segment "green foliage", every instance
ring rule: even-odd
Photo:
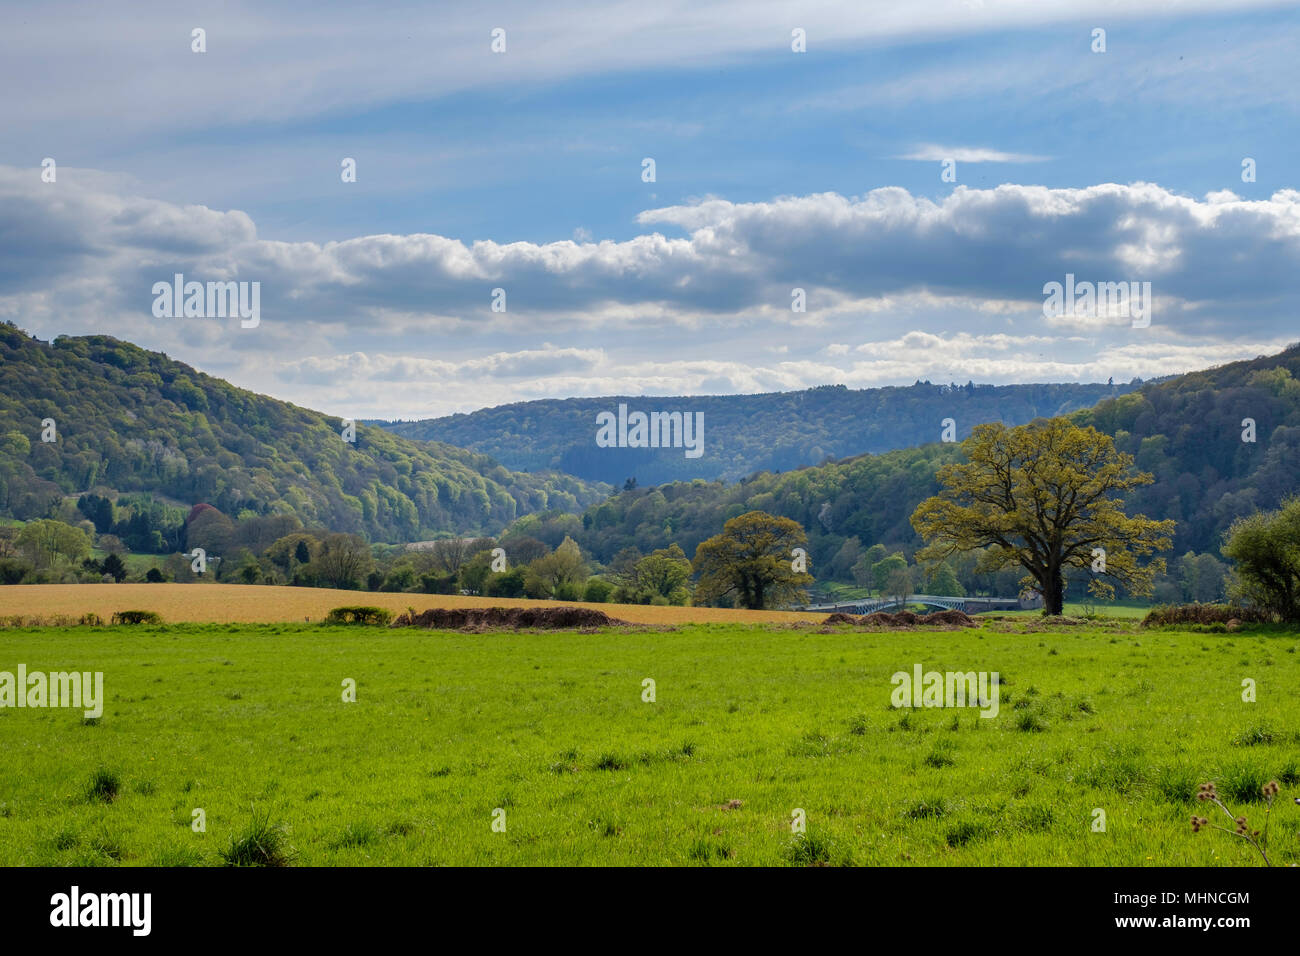
[[[126,565],[120,557],[116,554],[110,553],[99,564],[99,570],[104,574],[111,576],[115,582],[120,582],[126,577],[127,571]]]
[[[421,589],[424,593],[437,594],[457,594],[458,585],[457,574],[439,574],[435,572],[430,572],[420,576]]]
[[[618,603],[650,604],[655,603],[683,606],[689,603],[691,594],[690,580],[693,572],[692,564],[679,545],[675,543],[643,557],[634,549],[627,549],[616,556],[612,567],[611,576],[616,586],[613,599]]]
[[[392,613],[384,608],[372,606],[345,606],[331,609],[323,620],[325,624],[348,624],[382,626],[389,624],[392,619]]]
[[[542,597],[553,597],[564,600],[579,600],[589,571],[578,544],[567,535],[554,552],[539,558],[528,565],[525,577],[525,591],[529,596]]]
[[[343,589],[356,589],[368,573],[372,564],[372,557],[369,547],[361,537],[353,534],[336,533],[328,535],[321,541],[319,551],[310,566],[325,586]]]
[[[980,425],[961,446],[969,461],[944,467],[938,475],[944,492],[921,503],[913,514],[912,523],[929,544],[917,557],[937,561],[958,553],[981,550],[985,569],[1021,566],[1045,599],[1045,612],[1059,616],[1063,608],[1065,568],[1088,568],[1094,573],[1091,586],[1098,596],[1113,597],[1112,579],[1136,594],[1150,594],[1155,572],[1164,570],[1164,559],[1152,558],[1144,567],[1139,560],[1169,547],[1173,523],[1125,515],[1123,494],[1151,482],[1151,475],[1132,472],[1133,458],[1116,450],[1112,440],[1091,427],[1080,427],[1061,417],[1009,429],[1000,424]]]
[[[870,569],[872,582],[879,593],[884,593],[891,577],[895,572],[907,570],[908,565],[905,557],[899,552],[886,557],[872,565]]]
[[[1071,416],[1079,425],[1092,425],[1113,436],[1117,451],[1141,457],[1138,466],[1156,477],[1152,484],[1131,488],[1124,497],[1127,511],[1175,521],[1175,553],[1196,552],[1206,577],[1197,579],[1195,594],[1183,593],[1183,578],[1160,579],[1161,601],[1222,600],[1224,581],[1213,563],[1223,534],[1234,519],[1262,507],[1275,507],[1293,490],[1300,467],[1300,404],[1291,388],[1276,382],[1300,376],[1299,346],[1276,355],[1146,385]],[[879,588],[869,569],[893,551],[910,556],[923,543],[907,519],[918,503],[939,492],[936,471],[960,459],[959,445],[936,443],[785,472],[762,471],[729,484],[698,479],[648,488],[643,475],[639,487],[616,494],[587,510],[579,521],[566,514],[543,512],[517,521],[509,533],[541,537],[552,547],[567,533],[598,561],[608,563],[629,546],[645,552],[678,543],[688,555],[730,518],[759,509],[797,521],[808,535],[809,570],[820,581],[852,581],[864,588]],[[951,567],[967,594],[1015,595],[1023,569],[981,570],[980,554],[953,557]],[[1090,584],[1091,571],[1080,569],[1065,573],[1076,597]],[[847,570],[835,563],[851,538],[864,550]],[[1240,442],[1242,418],[1257,419],[1259,442]],[[513,436],[520,442],[544,440],[545,428],[539,437]],[[761,453],[752,459],[755,469],[762,466]]]
[[[914,547],[918,540],[908,521],[909,507],[940,490],[935,477],[940,466],[958,459],[957,445],[936,443],[925,447],[857,458],[782,474],[762,473],[733,484],[700,480],[620,492],[584,513],[581,518],[551,511],[529,516],[514,523],[503,536],[504,541],[533,536],[553,546],[568,534],[598,561],[611,566],[621,552],[636,553],[636,560],[646,553],[668,549],[675,544],[686,554],[693,554],[702,541],[719,533],[727,520],[757,510],[793,520],[805,528],[809,572],[823,580],[832,573],[836,558],[850,538],[872,543],[865,554],[878,562],[885,548],[876,542],[892,542],[895,550]],[[866,557],[841,572],[848,578]],[[971,576],[968,591],[976,588],[977,576]],[[980,587],[992,587],[991,578]]]
[[[634,475],[636,488],[696,479],[735,481],[759,471],[778,471],[820,465],[827,459],[888,451],[937,441],[939,421],[950,415],[963,424],[999,420],[1015,424],[1088,407],[1104,398],[1129,391],[1134,385],[1068,384],[990,386],[918,383],[911,386],[853,390],[837,384],[794,392],[632,401],[628,407],[705,414],[707,455],[687,459],[679,450],[599,448],[594,444],[595,414],[610,410],[618,400],[603,398],[574,398],[517,403],[444,418],[381,424],[396,434],[411,438],[436,440],[485,453],[509,467],[529,471],[552,469],[621,487]]]
[[[519,598],[524,596],[525,590],[526,570],[520,567],[515,567],[503,572],[491,575],[485,583],[484,594],[488,596],[497,597]]]
[[[925,593],[941,596],[964,597],[966,592],[949,563],[945,562],[937,565],[928,576],[925,585]]]
[[[177,362],[106,336],[60,337],[54,345],[37,341],[8,323],[0,324],[0,475],[0,513],[24,519],[46,517],[64,495],[86,493],[86,513],[102,534],[111,514],[100,500],[142,491],[178,502],[211,504],[225,514],[296,514],[300,525],[366,535],[376,541],[412,541],[440,532],[495,530],[524,514],[548,508],[575,510],[597,501],[604,490],[565,475],[512,473],[487,456],[438,443],[415,443],[378,428],[358,425],[355,444],[342,441],[340,420],[237,388]],[[116,531],[132,550],[165,551],[167,528],[155,524],[136,528],[134,539]],[[58,442],[40,443],[41,420],[49,416],[58,421]]]
[[[161,616],[155,612],[147,610],[122,610],[112,614],[111,621],[112,625],[159,625],[163,623]]]
[[[91,545],[90,537],[83,530],[53,519],[41,519],[26,524],[17,535],[15,542],[20,552],[38,569],[45,569],[76,564],[89,553]]]
[[[715,603],[725,598],[734,601],[741,607],[756,609],[781,606],[806,599],[805,587],[813,581],[810,575],[793,569],[793,550],[805,546],[807,539],[803,529],[792,520],[754,511],[729,520],[721,533],[703,542],[696,551],[693,566],[699,577],[695,599],[701,604]]]
[[[1300,496],[1286,499],[1280,509],[1240,518],[1229,529],[1222,553],[1235,561],[1238,583],[1234,589],[1240,597],[1277,614],[1285,621],[1300,621]]]
[[[1140,390],[1070,415],[1081,425],[1093,425],[1114,437],[1117,449],[1137,457],[1137,466],[1153,475],[1155,482],[1128,495],[1127,503],[1132,511],[1176,521],[1175,549],[1215,554],[1232,522],[1260,510],[1275,509],[1296,490],[1295,474],[1300,473],[1300,346],[1293,346],[1279,354],[1229,364],[1144,386]],[[1246,418],[1255,422],[1255,441],[1242,441]]]

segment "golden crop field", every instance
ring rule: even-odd
[[[381,606],[397,613],[413,606],[418,612],[433,607],[452,608],[555,605],[555,601],[401,593],[365,592],[311,588],[203,583],[18,585],[0,588],[0,618],[12,616],[33,617],[77,616],[93,612],[107,620],[114,611],[149,610],[160,614],[165,622],[266,623],[322,619],[333,607],[356,605]],[[820,620],[821,616],[782,611],[753,611],[733,609],[578,603],[574,606],[591,607],[628,622],[661,625],[697,623],[779,623]]]

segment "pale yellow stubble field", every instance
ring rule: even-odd
[[[18,616],[25,618],[77,617],[92,612],[107,621],[113,612],[125,610],[149,610],[160,614],[165,622],[256,623],[319,621],[334,607],[353,605],[381,606],[397,613],[413,607],[418,611],[436,607],[447,608],[526,606],[554,606],[558,602],[444,595],[347,591],[330,589],[202,583],[124,583],[118,584],[28,585],[0,587],[0,618]],[[666,625],[697,623],[785,623],[819,621],[825,616],[782,611],[756,611],[710,608],[574,603],[566,603],[562,606],[584,606],[604,611],[612,617],[635,623]]]

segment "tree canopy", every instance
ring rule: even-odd
[[[1229,530],[1223,553],[1237,563],[1237,581],[1234,591],[1262,608],[1278,613],[1284,621],[1300,621],[1300,496],[1285,501],[1280,509],[1270,512],[1263,512],[1239,519]]]
[[[695,596],[696,604],[707,604],[728,598],[741,607],[759,609],[807,600],[805,587],[813,582],[810,574],[794,571],[795,561],[794,550],[806,544],[807,537],[802,527],[791,519],[778,517],[759,511],[752,511],[727,521],[721,533],[702,542],[696,550],[693,565],[699,577]]]
[[[87,505],[101,522],[113,516],[97,498],[121,499],[124,494],[142,492],[187,507],[204,501],[228,516],[294,514],[304,524],[390,542],[430,539],[440,532],[493,532],[524,514],[546,509],[578,510],[600,499],[609,490],[566,475],[513,473],[485,455],[439,443],[410,441],[373,426],[358,425],[353,443],[342,439],[342,420],[238,388],[171,359],[107,336],[62,337],[52,344],[30,338],[10,323],[0,323],[0,512],[22,520],[50,517],[63,496],[87,493]],[[156,527],[141,530],[132,550],[163,550],[180,544],[151,538]],[[53,419],[53,433],[42,425]]]
[[[1125,515],[1122,493],[1151,482],[1150,474],[1132,472],[1133,457],[1116,450],[1112,439],[1091,427],[1082,428],[1061,417],[1012,428],[997,424],[980,425],[962,445],[967,461],[945,466],[938,472],[942,493],[919,504],[911,521],[928,545],[917,554],[920,560],[941,560],[955,553],[983,549],[982,564],[988,571],[1018,564],[1042,594],[1048,614],[1062,613],[1065,568],[1086,568],[1094,575],[1089,588],[1100,597],[1114,596],[1112,581],[1122,583],[1131,594],[1149,594],[1156,571],[1164,571],[1165,560],[1155,557],[1143,565],[1140,559],[1171,547],[1174,522]]]

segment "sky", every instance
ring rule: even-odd
[[[105,333],[157,350],[235,384],[346,418],[422,418],[542,397],[748,393],[842,384],[855,388],[930,382],[1125,381],[1171,374],[1277,351],[1300,338],[1300,66],[1300,7],[1270,2],[978,2],[556,2],[551,3],[141,4],[0,4],[0,317],[40,337]],[[184,280],[259,283],[260,319],[157,316],[154,285]],[[1049,283],[1137,283],[1133,306],[1079,304],[1071,315],[1045,308]]]

